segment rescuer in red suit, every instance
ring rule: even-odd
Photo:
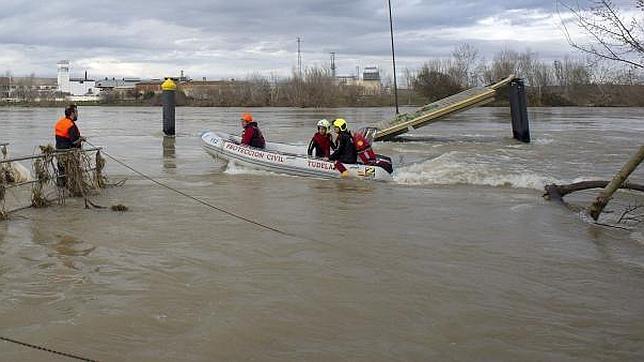
[[[310,142],[308,148],[308,155],[312,157],[315,151],[315,157],[320,158],[328,158],[331,153],[331,149],[335,149],[335,145],[329,132],[330,123],[325,119],[321,119],[317,124],[317,128],[318,130],[313,137]]]

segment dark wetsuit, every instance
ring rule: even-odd
[[[329,156],[329,160],[341,162],[347,164],[353,164],[357,163],[357,153],[353,143],[352,135],[347,131],[341,131],[338,136],[337,143],[337,147],[335,151]]]

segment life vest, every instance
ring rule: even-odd
[[[377,163],[377,157],[374,151],[372,150],[371,145],[368,140],[364,137],[362,133],[357,132],[353,134],[353,143],[359,157],[363,164],[370,165]]]
[[[59,119],[55,125],[55,136],[60,137],[67,139],[71,139],[71,137],[69,133],[71,128],[74,126],[74,122],[68,118],[67,117],[63,117]]]
[[[244,132],[252,132],[252,136],[248,141],[248,145],[252,147],[263,149],[265,148],[265,140],[261,131],[257,126],[257,122],[249,122],[244,128]],[[242,135],[243,138],[246,138],[245,135]]]
[[[315,133],[314,137],[313,138],[314,142],[319,146],[323,154],[317,154],[317,151],[316,153],[316,157],[329,157],[330,153],[331,145],[330,136],[327,134],[323,135],[319,133]]]

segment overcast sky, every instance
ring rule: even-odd
[[[180,1],[150,0],[110,0],[26,1],[0,0],[0,72],[10,71],[15,75],[25,75],[34,72],[39,76],[55,76],[57,60],[71,59],[73,76],[78,76],[87,69],[92,76],[123,76],[160,77],[178,74],[181,69],[196,80],[204,76],[210,79],[243,77],[252,73],[286,75],[297,65],[297,37],[302,37],[303,66],[329,64],[329,52],[335,51],[338,74],[352,74],[358,66],[378,65],[390,73],[390,47],[387,0],[190,0]],[[477,47],[483,57],[490,59],[494,53],[504,48],[535,51],[545,60],[572,54],[563,37],[553,1],[508,0],[460,1],[392,0],[397,60],[400,67],[417,67],[430,58],[447,56],[459,42],[468,42]]]

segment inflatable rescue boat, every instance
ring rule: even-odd
[[[306,146],[291,145],[282,143],[266,142],[266,149],[259,149],[240,144],[241,138],[237,136],[221,132],[208,131],[202,134],[201,139],[203,148],[212,156],[247,167],[298,176],[308,176],[326,178],[341,178],[340,172],[336,170],[334,163],[323,159],[308,157]],[[376,165],[352,164],[344,164],[349,173],[348,177],[366,180],[385,181],[393,180],[391,174],[383,168]]]

